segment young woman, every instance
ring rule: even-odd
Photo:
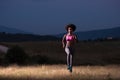
[[[78,40],[76,36],[73,32],[76,30],[76,26],[73,24],[69,24],[65,27],[67,31],[66,35],[65,33],[62,39],[62,43],[63,47],[64,48],[66,53],[67,53],[67,64],[68,68],[67,68],[71,73],[72,71],[72,65],[74,50],[74,46],[75,44]]]

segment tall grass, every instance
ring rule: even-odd
[[[5,42],[1,43],[3,44],[9,47],[9,48],[15,45],[17,45],[24,49],[27,54],[31,57],[30,61],[28,60],[30,63],[35,61],[39,61],[39,58],[43,58],[47,60],[46,62],[50,63],[52,64],[47,64],[47,63],[39,65],[37,64],[29,66],[31,65],[28,65],[20,66],[14,65],[3,67],[1,65],[0,70],[0,80],[116,80],[116,79],[120,80],[120,57],[120,41],[115,41],[91,42],[80,42],[77,44],[76,45],[76,50],[74,56],[73,67],[73,71],[71,74],[66,68],[66,54],[63,49],[62,46],[61,42],[53,41],[49,41],[45,42],[12,42],[14,43]],[[3,59],[1,56],[0,59]]]
[[[16,80],[113,80],[120,79],[120,67],[118,66],[111,66],[113,65],[109,66],[74,66],[73,68],[73,72],[71,73],[67,70],[65,65],[40,65],[36,66],[21,66],[23,67],[17,66],[1,67],[0,70],[0,79],[3,80],[11,80],[9,79]]]

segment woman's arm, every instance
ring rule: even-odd
[[[65,34],[62,39],[62,45],[64,49],[66,44],[65,38],[66,40],[66,34]]]
[[[78,43],[79,42],[78,39],[77,35],[74,35],[75,38],[75,42]]]

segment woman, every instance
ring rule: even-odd
[[[69,24],[65,27],[67,31],[67,33],[63,36],[62,41],[63,48],[65,48],[65,52],[67,53],[67,64],[68,68],[67,68],[71,73],[72,71],[72,65],[74,50],[74,46],[75,44],[78,40],[76,36],[73,32],[76,30],[76,26],[73,24]]]

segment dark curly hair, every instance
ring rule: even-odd
[[[68,32],[68,28],[72,28],[74,32],[76,30],[76,26],[73,24],[69,24],[65,26],[65,28]]]

